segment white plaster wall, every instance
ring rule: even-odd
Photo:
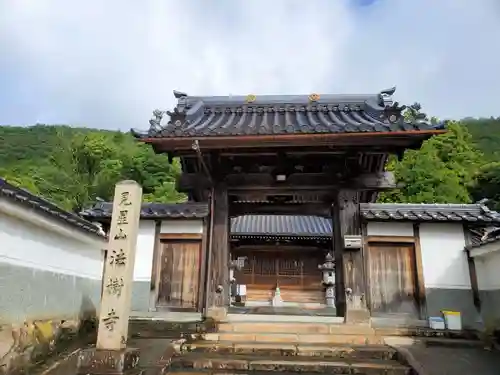
[[[147,220],[140,220],[138,235],[136,246],[136,254],[134,270],[134,281],[150,281],[152,272],[155,237],[155,221]]]
[[[0,210],[0,262],[40,270],[75,276],[84,277],[97,280],[101,278],[103,263],[103,250],[106,246],[104,241],[90,234],[87,235],[77,229],[67,228],[68,232],[75,231],[75,237],[65,236],[46,227],[38,226],[25,220],[8,215]],[[64,223],[58,223],[55,219],[50,225],[64,225]],[[88,242],[84,242],[79,239],[86,235]],[[27,210],[29,215],[33,216],[39,214]],[[52,220],[42,217],[40,219],[47,222]]]
[[[413,223],[409,223],[407,222],[403,223],[393,222],[368,222],[367,227],[367,236],[414,236],[413,227]]]
[[[500,290],[500,251],[495,251],[482,256],[475,257],[474,259],[476,267],[476,271],[478,283],[479,290]]]
[[[462,223],[422,223],[420,226],[420,240],[425,286],[427,288],[458,289],[471,289],[467,257],[464,250],[465,244],[465,239],[463,227]]]
[[[76,228],[64,222],[21,206],[16,203],[0,198],[0,319],[5,323],[20,324],[26,320],[35,319],[77,319],[84,314],[95,314],[99,307],[104,256],[105,239]]]
[[[161,233],[184,234],[203,234],[203,220],[165,220],[161,222]]]

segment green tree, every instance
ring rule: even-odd
[[[48,161],[40,166],[32,173],[34,184],[34,190],[38,190],[41,194],[66,209],[70,210],[79,211],[95,202],[99,198],[105,200],[112,200],[115,185],[119,180],[133,179],[140,183],[143,187],[145,201],[174,202],[183,201],[186,197],[175,190],[175,181],[180,172],[180,165],[177,159],[171,164],[165,155],[158,155],[154,153],[151,147],[137,143],[129,134],[95,131],[74,133],[70,139],[61,133],[53,152]]]
[[[114,185],[119,179],[123,165],[116,147],[113,143],[109,142],[109,136],[101,133],[77,133],[69,141],[61,135],[59,139],[60,143],[49,160],[49,164],[41,168],[35,176],[39,189],[43,195],[60,204],[65,208],[78,211],[92,203],[101,195],[103,199],[112,197]]]
[[[398,183],[405,187],[380,194],[378,202],[447,203],[469,203],[471,199],[468,188],[474,181],[477,170],[483,161],[483,157],[473,144],[471,136],[466,127],[456,122],[447,122],[447,133],[432,138],[424,142],[420,150],[407,150],[399,163],[394,157],[389,159],[387,170],[394,172]],[[415,104],[409,114],[404,114],[409,118],[416,118],[419,107]]]
[[[37,186],[35,181],[31,175],[25,174],[18,169],[13,168],[11,169],[0,169],[0,176],[4,179],[9,183],[13,185],[27,190],[34,194],[41,194]]]
[[[463,185],[468,185],[472,183],[478,169],[484,162],[484,155],[473,145],[472,137],[467,128],[461,123],[451,121],[447,123],[447,133],[434,137],[427,141],[432,147],[436,149],[439,159],[444,162],[447,168],[455,172]]]
[[[430,144],[425,144],[420,151],[410,150],[406,152],[401,162],[396,163],[394,170],[397,180],[403,187],[394,191],[381,194],[379,201],[384,202],[419,203],[468,203],[470,200],[467,189],[462,185],[460,179],[456,173],[448,168],[444,162],[440,159],[437,150]]]
[[[187,197],[185,194],[177,192],[175,182],[171,181],[164,181],[161,185],[156,186],[152,193],[144,194],[143,199],[146,202],[169,203],[179,203],[187,201]]]
[[[486,164],[481,167],[474,183],[470,187],[470,193],[474,201],[478,201],[486,197],[489,200],[487,204],[491,209],[500,210],[500,162],[492,162]]]

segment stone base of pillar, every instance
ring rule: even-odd
[[[208,318],[212,319],[216,322],[225,322],[227,319],[227,312],[228,312],[226,307],[211,307],[206,310],[206,315],[205,313],[206,318]]]
[[[347,308],[346,310],[345,317],[345,323],[354,324],[370,324],[370,312],[366,309],[351,309]]]
[[[346,304],[345,321],[346,323],[363,324],[370,324],[370,313],[366,306],[366,304],[363,297],[358,295],[354,295],[347,299]]]
[[[128,348],[120,350],[110,350],[93,348],[83,350],[78,357],[77,368],[76,375],[138,375],[143,372],[138,368],[139,356],[139,349]]]

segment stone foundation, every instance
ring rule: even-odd
[[[227,314],[228,312],[226,307],[212,307],[207,309],[206,314],[206,318],[212,320],[216,322],[225,322],[227,319]]]
[[[91,348],[84,350],[78,355],[77,375],[111,375],[132,374],[141,373],[137,368],[139,360],[139,349],[128,348],[121,350],[108,350]]]
[[[96,324],[94,320],[91,319],[82,321],[70,320],[66,321],[62,320],[48,320],[28,321],[20,325],[4,325],[0,327],[0,375],[6,374],[13,375],[17,373],[29,373],[29,369],[36,363],[44,362],[47,359],[72,345],[86,344],[96,339]]]

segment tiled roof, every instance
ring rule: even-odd
[[[478,230],[472,229],[470,230],[471,236],[471,244],[465,247],[467,249],[471,249],[480,247],[484,245],[499,241],[500,241],[500,227],[488,227],[486,228],[481,228]]]
[[[332,219],[316,216],[275,215],[245,215],[237,217],[231,219],[231,232],[232,236],[279,236],[302,237],[332,237]]]
[[[48,216],[82,230],[98,235],[102,235],[101,228],[73,213],[64,210],[52,203],[21,188],[15,186],[0,177],[0,197],[10,200],[23,206],[29,209],[32,209],[41,214]]]
[[[313,237],[330,237],[332,233],[332,226],[331,219],[315,216],[273,215],[245,215],[231,219],[231,234],[234,236],[264,236]],[[188,202],[188,203],[173,204],[153,203],[143,203],[141,211],[141,219],[147,220],[177,218],[189,219],[206,217],[209,212],[207,203]],[[112,208],[112,203],[106,202],[102,202],[89,209],[82,211],[81,215],[91,220],[102,220],[107,221],[111,218]]]
[[[171,204],[157,203],[143,203],[141,209],[141,219],[181,218],[189,219],[194,218],[202,218],[207,216],[209,212],[208,203],[188,202],[186,203]],[[93,220],[98,219],[107,219],[111,218],[112,210],[112,203],[108,202],[99,202],[92,207],[81,212],[80,215]]]
[[[410,221],[434,221],[447,222],[451,221],[455,222],[496,223],[500,223],[500,213],[489,210],[486,206],[478,204],[393,204],[361,203],[360,208],[362,217],[367,220],[387,220]]]
[[[413,122],[406,122],[401,113],[406,107],[392,102],[394,88],[372,95],[307,95],[219,96],[193,96],[173,91],[178,101],[174,110],[165,112],[158,110],[153,113],[154,117],[150,122],[149,132],[131,131],[137,138],[168,137],[202,137],[217,136],[262,135],[330,133],[425,131],[443,129],[443,125],[432,125],[423,119],[424,115]]]

